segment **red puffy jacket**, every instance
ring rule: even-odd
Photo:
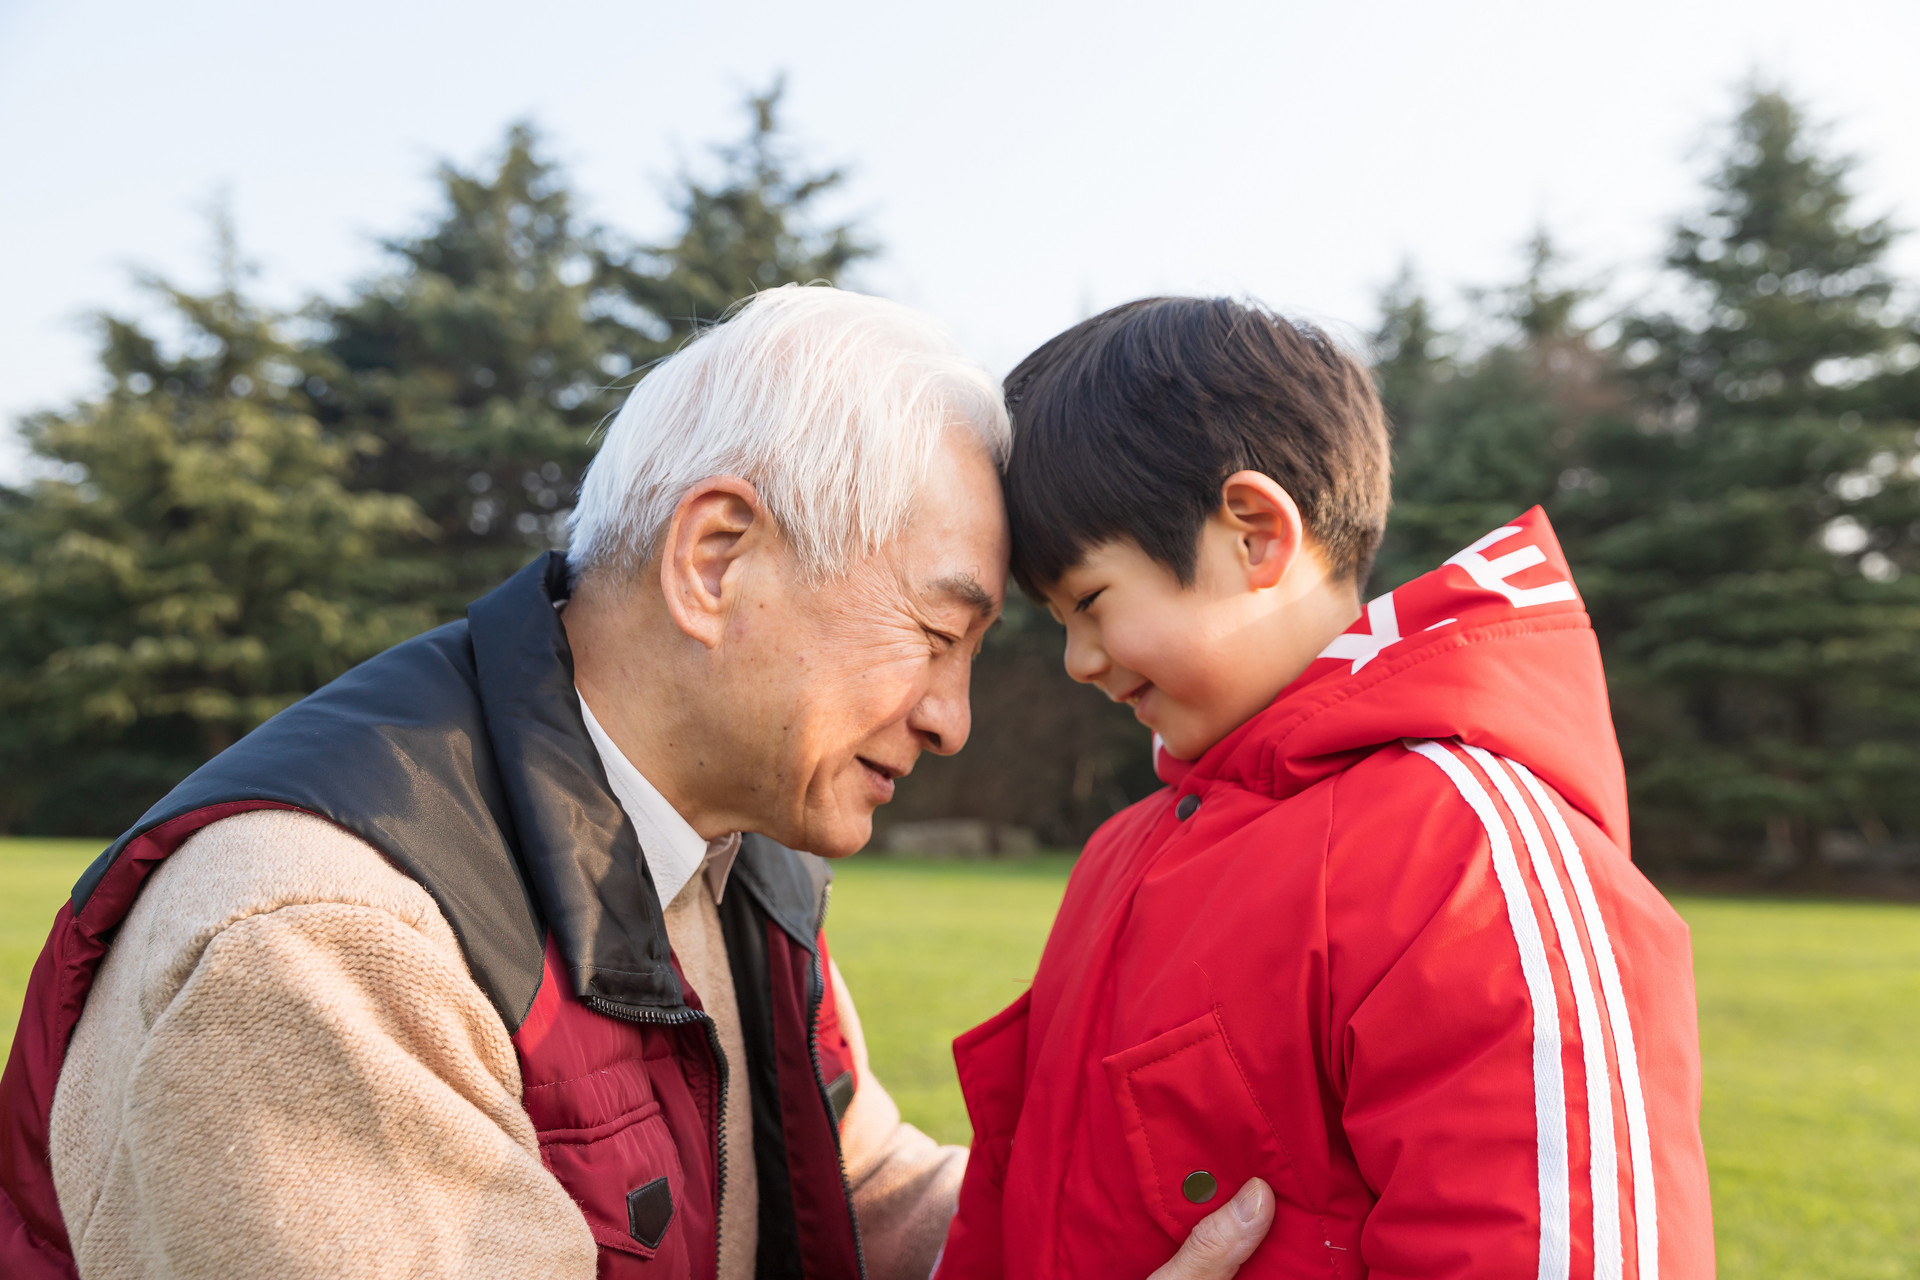
[[[955,1044],[976,1142],[938,1278],[1144,1277],[1250,1176],[1261,1175],[1277,1194],[1277,1219],[1241,1277],[1687,1278],[1713,1274],[1711,1215],[1699,1128],[1700,1074],[1688,929],[1628,860],[1625,788],[1595,637],[1545,517],[1537,508],[1377,601],[1268,707],[1189,766],[1161,758],[1164,789],[1107,822],[1079,860],[1030,993]]]

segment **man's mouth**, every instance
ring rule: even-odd
[[[896,779],[910,772],[910,767],[902,768],[862,756],[856,758],[869,777],[876,799],[876,803],[885,803],[893,797]]]

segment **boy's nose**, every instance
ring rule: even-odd
[[[1109,666],[1104,650],[1085,635],[1076,635],[1074,630],[1069,628],[1063,660],[1065,668],[1070,677],[1079,683],[1096,683]]]

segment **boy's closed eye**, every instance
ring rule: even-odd
[[[1073,607],[1073,612],[1077,614],[1085,612],[1106,589],[1102,587],[1077,598]]]

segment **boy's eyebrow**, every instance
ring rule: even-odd
[[[972,609],[980,618],[990,620],[998,613],[998,606],[991,594],[969,573],[957,573],[938,580],[932,584],[932,590],[955,598]]]

